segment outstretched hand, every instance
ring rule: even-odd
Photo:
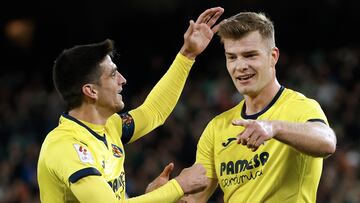
[[[190,20],[190,24],[187,30],[184,35],[184,44],[180,51],[182,54],[191,59],[193,59],[203,51],[204,51],[213,37],[214,33],[218,31],[220,24],[215,25],[215,24],[224,11],[224,9],[220,7],[215,7],[206,10],[200,15],[196,21]]]
[[[148,185],[145,192],[146,193],[150,192],[160,187],[165,184],[169,181],[170,174],[173,170],[174,169],[174,165],[173,163],[169,163],[164,169],[161,174]]]

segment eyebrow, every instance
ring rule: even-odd
[[[257,50],[252,50],[248,51],[241,52],[240,51],[241,55],[256,54],[260,52]],[[226,55],[236,55],[236,53],[230,52],[225,52]]]

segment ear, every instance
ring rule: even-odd
[[[277,47],[273,47],[275,48],[272,48],[271,55],[272,56],[271,59],[271,66],[274,67],[275,67],[276,64],[279,58],[280,52],[279,54],[279,49]]]
[[[84,86],[83,84],[82,90],[83,94],[88,97],[92,99],[97,99],[97,91],[94,85],[92,84],[85,84]]]

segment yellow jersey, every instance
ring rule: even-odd
[[[259,202],[282,203],[286,202],[291,203],[311,203],[316,202],[316,194],[322,170],[323,158],[318,158],[307,155],[298,151],[290,146],[275,139],[268,140],[265,144],[259,147],[257,151],[253,152],[245,146],[236,144],[236,136],[245,129],[240,126],[233,126],[232,121],[236,119],[278,120],[292,122],[297,122],[301,123],[309,121],[319,121],[328,124],[326,117],[318,103],[314,100],[307,98],[302,94],[292,90],[281,87],[277,94],[266,108],[257,114],[251,115],[245,115],[245,104],[243,99],[237,106],[217,116],[208,124],[199,141],[197,151],[196,162],[203,164],[207,171],[207,176],[213,179],[217,179],[220,186],[224,193],[224,201],[232,203],[250,203]]]
[[[179,98],[189,72],[194,62],[179,53],[168,71],[156,85],[150,93],[143,104],[137,108],[129,112],[121,114],[114,114],[106,121],[105,125],[96,125],[79,120],[66,113],[62,114],[59,121],[59,125],[47,135],[42,145],[38,162],[38,180],[40,191],[40,198],[42,202],[49,202],[53,203],[62,202],[80,202],[71,190],[70,186],[86,176],[101,176],[108,184],[119,202],[126,202],[124,161],[125,157],[124,144],[133,142],[165,122],[165,121],[175,106]],[[169,182],[168,187],[159,192],[154,191],[139,198],[131,198],[133,202],[150,202],[155,199],[163,201],[161,202],[179,199],[183,195],[183,191],[177,182],[174,180]]]

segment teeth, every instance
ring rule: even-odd
[[[241,80],[246,80],[252,77],[253,77],[254,74],[249,75],[237,77]]]

